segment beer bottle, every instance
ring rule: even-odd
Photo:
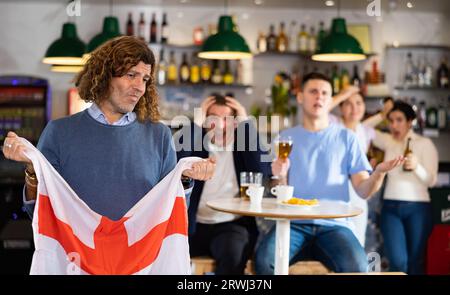
[[[132,12],[128,13],[128,19],[126,27],[126,34],[129,36],[133,36],[134,34],[134,24],[132,18],[132,13],[130,13]]]
[[[157,26],[156,17],[156,13],[152,13],[152,17],[150,25],[150,33],[149,42],[152,43],[157,43]]]
[[[409,138],[407,139],[407,143],[404,153],[404,157],[407,157],[411,155],[412,154],[412,150],[410,148],[410,144],[411,138]],[[408,172],[412,171],[412,169],[406,169],[404,165],[403,166],[403,171],[407,171]]]

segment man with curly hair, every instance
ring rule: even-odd
[[[154,78],[155,68],[155,58],[153,53],[144,42],[134,37],[124,36],[108,41],[93,52],[82,70],[74,80],[82,100],[93,103],[90,108],[74,115],[49,122],[39,140],[37,147],[82,200],[94,211],[113,220],[118,220],[176,166],[176,155],[173,145],[170,129],[159,122],[158,99]],[[25,207],[32,217],[36,196],[37,182],[32,164],[23,152],[25,148],[15,133],[9,131],[3,150],[6,158],[27,164],[24,199]],[[194,163],[192,169],[183,171],[183,177],[189,179],[207,180],[212,176],[215,166],[213,158]],[[184,189],[190,189],[194,181],[187,181]]]

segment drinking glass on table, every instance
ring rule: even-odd
[[[249,186],[262,186],[262,184],[263,174],[259,172],[241,172],[240,175],[240,197],[245,199],[249,199],[249,198],[246,192]]]

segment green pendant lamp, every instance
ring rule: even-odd
[[[315,61],[334,62],[341,62],[365,60],[366,57],[361,46],[356,38],[347,33],[346,22],[344,18],[335,18],[332,22],[332,26],[329,34],[321,41],[318,49],[311,59]]]
[[[346,20],[340,17],[340,0],[338,0],[337,11],[338,9],[338,17],[333,19],[331,29],[328,35],[321,40],[315,53],[311,58],[315,61],[332,62],[344,62],[365,60],[366,57],[361,46],[356,38],[347,33]]]
[[[239,33],[234,30],[234,24],[230,15],[223,15],[219,17],[218,28],[218,32],[215,34],[208,37],[203,44],[201,52],[197,55],[201,58],[210,59],[231,60],[248,58],[252,57],[249,47],[244,38]]]
[[[42,62],[46,64],[73,65],[82,65],[83,63],[82,57],[85,52],[86,47],[83,41],[78,38],[75,24],[70,22],[66,22],[63,26],[61,38],[58,39],[51,44],[47,50]]]
[[[104,18],[103,24],[103,28],[102,32],[93,37],[89,43],[88,42],[87,50],[88,52],[92,52],[94,50],[99,46],[110,39],[120,36],[119,23],[117,17],[109,16]]]

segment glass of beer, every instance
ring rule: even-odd
[[[263,174],[259,172],[241,172],[240,175],[240,198],[249,199],[248,194],[247,196],[246,192],[249,186],[262,186]]]
[[[292,149],[293,141],[291,137],[292,136],[281,136],[275,141],[274,145],[277,157],[283,160],[287,159]]]

